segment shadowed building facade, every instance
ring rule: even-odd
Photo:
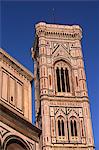
[[[36,25],[36,31],[34,45],[32,49],[32,56],[34,60],[34,68],[35,90],[35,97],[36,119],[36,126],[40,128],[42,131],[41,141],[43,150],[94,150],[94,143],[93,138],[91,121],[90,114],[89,102],[86,84],[86,79],[83,60],[82,50],[81,43],[82,33],[82,29],[77,25],[73,25],[71,26],[65,25],[49,24],[41,22]]]
[[[32,107],[31,86],[33,78],[33,74],[13,58],[9,55],[2,49],[0,49],[0,150],[35,150],[35,149],[39,150],[39,136],[41,132],[38,128],[33,125],[32,124]]]

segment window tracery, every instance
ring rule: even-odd
[[[64,124],[64,120],[62,116],[61,115],[58,119],[57,124],[58,122],[58,136],[65,136]]]
[[[57,83],[56,86],[57,92],[66,92],[70,93],[71,92],[70,83],[70,69],[64,61],[58,61],[60,62],[56,63],[55,68],[56,79]]]
[[[51,122],[51,128],[52,138],[54,138],[56,136],[57,143],[64,142],[62,143],[69,141],[71,143],[81,142],[82,138],[85,138],[83,120],[82,121],[82,116],[80,116],[77,114],[81,112],[77,111],[80,109],[78,108],[72,108],[66,107],[66,109],[65,109],[62,107],[58,107],[56,108],[55,106],[55,112],[54,112],[55,114],[55,118],[53,116],[54,114],[51,114],[51,116],[54,120],[55,119],[55,121],[53,127]],[[53,135],[53,130],[55,131]],[[53,121],[52,118],[51,120]]]

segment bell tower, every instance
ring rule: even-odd
[[[81,46],[82,30],[79,25],[73,25],[71,26],[67,25],[49,24],[41,22],[36,25],[35,41],[32,50],[32,56],[34,60],[34,70],[35,92],[35,99],[36,121],[36,126],[42,129],[41,145],[43,150],[94,150],[94,143],[93,138],[91,121],[90,112],[90,106],[87,91],[86,83],[86,79],[83,60],[82,50]]]

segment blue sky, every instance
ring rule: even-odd
[[[98,150],[99,148],[99,128],[98,130],[99,124],[99,90],[99,36],[99,2],[97,1],[90,1],[84,2],[86,1],[78,2],[57,1],[51,2],[53,1],[46,2],[36,1],[38,2],[30,1],[20,1],[22,2],[16,1],[2,1],[1,4],[1,24],[0,28],[1,30],[0,43],[2,48],[21,63],[31,71],[33,72],[33,63],[31,57],[30,48],[32,47],[34,38],[35,28],[34,28],[36,23],[40,21],[44,21],[50,23],[66,24],[70,25],[75,24],[79,24],[83,29],[83,36],[82,43],[83,51],[87,80],[88,90],[91,107],[91,113],[93,129],[96,149]],[[54,9],[55,23],[53,17],[53,13],[52,11],[54,7]],[[34,104],[33,107],[34,109]],[[34,110],[33,113],[34,115]],[[33,119],[34,121],[34,116]]]

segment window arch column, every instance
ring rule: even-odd
[[[67,119],[65,115],[65,114],[60,115],[60,112],[58,116],[58,113],[55,118],[56,118],[56,138],[57,142],[61,142],[64,141],[64,142],[68,141],[68,137],[67,124]],[[62,112],[61,111],[61,113],[62,113]]]
[[[70,142],[80,142],[81,140],[80,128],[80,124],[79,119],[77,116],[73,116],[69,115],[68,117],[68,121],[69,133],[69,138]]]

